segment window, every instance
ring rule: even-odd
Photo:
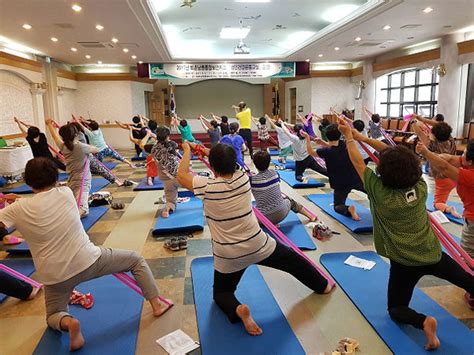
[[[387,75],[377,79],[377,112],[382,116],[394,118],[398,118],[415,112],[430,117],[434,116],[437,109],[438,89],[439,78],[436,72],[430,69],[407,69],[409,70],[400,71]]]

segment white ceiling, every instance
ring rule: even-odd
[[[474,0],[273,0],[268,3],[240,3],[233,0],[198,0],[192,8],[179,8],[182,0],[0,0],[0,36],[35,49],[46,55],[69,64],[78,65],[97,62],[132,65],[139,60],[146,62],[162,62],[200,59],[212,60],[241,59],[283,60],[340,61],[358,61],[368,57],[377,56],[394,49],[435,38],[474,25]],[[244,42],[251,48],[251,54],[234,57],[233,48],[239,40],[233,39],[224,40],[219,38],[220,29],[227,26],[238,26],[239,18],[243,18],[243,24],[252,28]],[[343,4],[362,5],[359,9],[337,23],[330,24],[320,18],[326,9]],[[78,42],[100,42],[104,48],[85,48]],[[75,13],[70,7],[76,3],[83,7],[81,13]],[[158,3],[164,10],[157,13],[153,7],[152,2]],[[32,30],[26,30],[21,27],[25,23],[31,24]],[[434,10],[426,15],[422,10],[429,6]],[[105,28],[100,32],[94,27],[99,23]],[[421,25],[415,28],[403,29],[404,25]],[[311,35],[306,41],[297,33]],[[388,24],[392,26],[387,32],[381,28]],[[117,44],[110,43],[113,37],[120,39]],[[50,37],[58,37],[58,43],[51,42]],[[170,35],[169,28],[175,28],[175,35]],[[287,28],[274,30],[277,24]],[[129,48],[129,53],[123,53],[122,48]],[[77,48],[77,52],[70,51],[71,46]],[[353,41],[357,37],[363,38],[360,42]],[[91,59],[86,59],[84,55],[91,55]],[[335,51],[336,45],[341,50]]]

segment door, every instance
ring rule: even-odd
[[[296,115],[297,111],[296,102],[296,88],[291,88],[290,91],[290,123],[295,124],[296,122]]]
[[[149,118],[155,121],[159,124],[165,124],[164,115],[164,110],[163,99],[162,95],[159,94],[161,93],[153,92],[148,92],[147,91],[148,103]]]

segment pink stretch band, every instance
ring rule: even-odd
[[[20,273],[15,270],[10,268],[4,264],[0,264],[0,269],[7,273],[16,278],[24,281],[28,283],[37,288],[42,288],[43,286],[42,284]]]
[[[126,285],[136,292],[143,296],[143,294],[136,281],[136,280],[125,273],[115,273],[117,274],[113,274],[113,275]],[[170,306],[174,305],[161,296],[157,297],[164,303]]]
[[[50,150],[58,156],[61,160],[65,161],[65,157],[58,151],[52,146],[48,143],[48,146]]]

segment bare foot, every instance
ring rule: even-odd
[[[355,206],[351,205],[353,206],[349,206],[348,210],[350,214],[352,219],[356,221],[360,221],[361,220],[358,214],[357,214]]]
[[[174,305],[172,301],[163,297],[158,297],[150,301],[150,303],[152,307],[154,316],[156,317],[160,317],[162,315],[166,312]]]
[[[328,284],[325,290],[324,289],[324,294],[327,294],[331,292],[336,287],[335,284],[328,283]]]
[[[307,209],[303,207],[300,212],[302,214],[308,218],[311,222],[313,222],[317,221],[318,217],[307,210]]]
[[[31,300],[35,298],[38,293],[41,289],[41,288],[34,287],[33,286],[32,291],[27,299],[27,300]]]
[[[423,329],[428,341],[425,345],[425,350],[430,351],[428,350],[433,350],[437,349],[440,345],[440,342],[438,338],[436,333],[437,327],[437,323],[436,319],[430,316],[427,316],[423,324]]]
[[[239,305],[236,310],[237,315],[242,321],[246,330],[250,335],[257,336],[262,334],[262,330],[257,324],[252,317],[250,311],[249,307],[247,305],[243,304],[244,305]]]
[[[454,217],[457,218],[461,218],[462,216],[456,211],[455,207],[449,206],[445,209],[445,213],[449,213],[450,214]]]
[[[152,186],[154,185],[153,178],[149,177],[147,180],[147,184],[148,186]]]
[[[168,218],[170,214],[170,208],[166,208],[162,211],[161,216],[164,218]]]
[[[72,318],[69,323],[68,329],[70,341],[70,351],[74,351],[79,349],[83,347],[85,341],[81,332],[79,320]]]

